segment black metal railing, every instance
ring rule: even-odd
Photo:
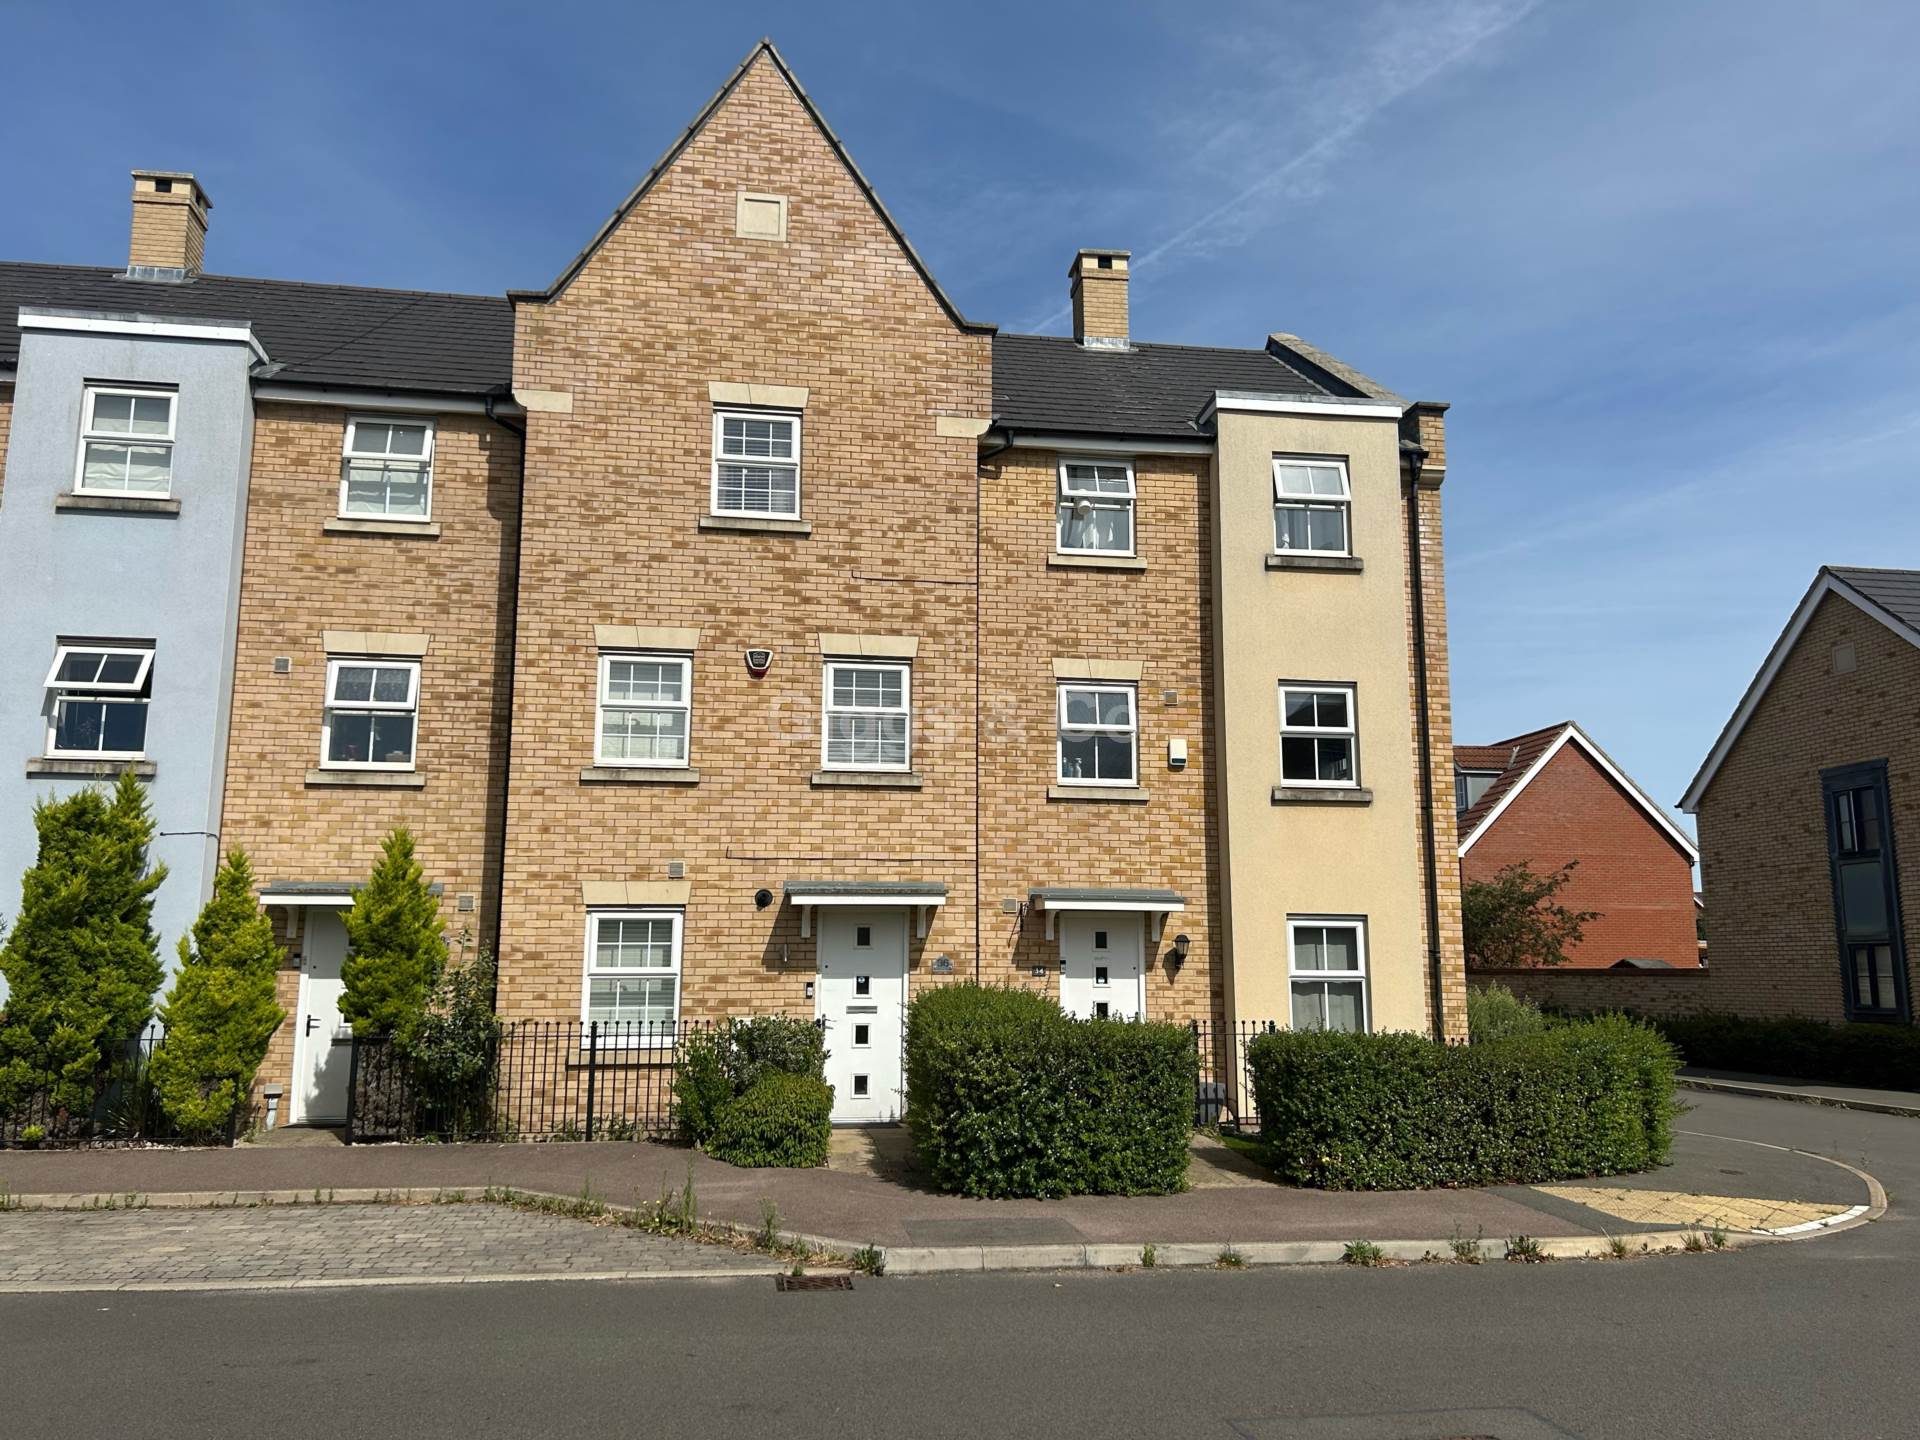
[[[1249,1020],[1229,1022],[1207,1020],[1191,1022],[1199,1063],[1196,1103],[1196,1124],[1214,1125],[1244,1133],[1253,1133],[1260,1128],[1251,1075],[1247,1065],[1247,1049],[1254,1039],[1277,1028],[1274,1022]]]
[[[213,1132],[184,1132],[166,1111],[150,1078],[151,1060],[165,1044],[164,1033],[156,1028],[137,1038],[103,1045],[99,1065],[79,1075],[51,1071],[31,1078],[11,1104],[0,1098],[0,1146],[47,1147],[152,1143],[230,1145],[251,1120],[246,1096],[235,1106],[224,1126]]]
[[[352,1043],[346,1137],[348,1143],[394,1140],[621,1140],[662,1138],[672,1134],[673,1087],[687,1037],[713,1028],[713,1021],[691,1021],[663,1024],[522,1020],[504,1025],[490,1055],[467,1077],[451,1081],[432,1074],[383,1037],[356,1038]]]

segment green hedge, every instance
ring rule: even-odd
[[[706,1148],[716,1158],[736,1166],[805,1168],[824,1165],[829,1155],[833,1088],[817,1077],[768,1070],[742,1095],[721,1106]]]
[[[1549,1028],[1549,1018],[1539,1005],[1498,983],[1470,986],[1467,993],[1467,1012],[1470,1043],[1479,1044],[1503,1040],[1517,1034],[1534,1033]]]
[[[824,1079],[825,1049],[823,1032],[812,1019],[776,1015],[727,1020],[709,1031],[694,1031],[682,1042],[674,1079],[673,1112],[675,1127],[682,1140],[705,1145],[716,1129],[723,1109],[746,1094],[768,1072]]]
[[[1247,1049],[1268,1163],[1286,1180],[1328,1189],[1403,1189],[1533,1182],[1645,1170],[1665,1161],[1669,1146],[1676,1057],[1659,1034],[1622,1016],[1607,1016],[1470,1046],[1443,1046],[1417,1035],[1279,1031],[1260,1036]]]
[[[958,983],[924,991],[910,1005],[906,1039],[907,1119],[921,1166],[941,1190],[979,1197],[1054,1197],[1072,1194],[1168,1193],[1183,1189],[1195,1103],[1198,1053],[1190,1030],[1173,1024],[1073,1020],[1047,997],[1024,991]]]
[[[1920,1027],[1860,1022],[1836,1025],[1809,1019],[1750,1019],[1721,1014],[1650,1021],[1677,1047],[1687,1065],[1910,1091],[1920,1090]]]

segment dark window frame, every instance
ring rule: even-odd
[[[1829,768],[1820,774],[1823,817],[1827,841],[1831,901],[1844,1010],[1848,1020],[1911,1023],[1912,1015],[1898,869],[1886,759]],[[1838,801],[1864,789],[1872,792],[1877,803],[1880,835],[1877,849],[1885,894],[1886,934],[1853,933],[1848,927],[1843,901],[1841,830]],[[1862,1008],[1855,991],[1852,951],[1861,944],[1887,944],[1892,950],[1893,1007],[1889,1009]]]

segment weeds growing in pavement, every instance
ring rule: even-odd
[[[1454,1259],[1462,1263],[1477,1264],[1484,1258],[1482,1248],[1483,1228],[1477,1227],[1475,1237],[1471,1239],[1463,1237],[1457,1225],[1449,1242],[1449,1247]]]
[[[762,1224],[755,1238],[756,1247],[769,1253],[776,1253],[780,1244],[779,1225],[779,1216],[776,1203],[769,1197],[763,1197],[761,1202]]]
[[[1215,1267],[1221,1269],[1240,1269],[1245,1268],[1246,1262],[1243,1255],[1230,1243],[1221,1249],[1216,1258]]]
[[[1725,1249],[1728,1243],[1728,1233],[1723,1226],[1716,1224],[1707,1231],[1707,1240],[1711,1247],[1716,1250]]]
[[[1157,1261],[1157,1251],[1155,1246],[1151,1241],[1143,1245],[1141,1253],[1141,1264],[1143,1268],[1155,1268]]]
[[[865,1274],[877,1277],[884,1273],[885,1264],[884,1252],[870,1244],[854,1252],[851,1258],[851,1267],[857,1273]]]
[[[1629,1254],[1629,1246],[1624,1237],[1611,1234],[1607,1234],[1606,1239],[1609,1255],[1615,1259],[1626,1259]]]
[[[1510,1261],[1522,1263],[1541,1263],[1549,1259],[1536,1238],[1524,1234],[1511,1237],[1507,1240],[1506,1258]]]
[[[1688,1231],[1682,1236],[1682,1249],[1688,1253],[1703,1253],[1708,1249],[1707,1238],[1697,1231]]]
[[[12,1211],[22,1208],[21,1196],[15,1195],[5,1184],[0,1184],[0,1212]]]
[[[1383,1264],[1385,1258],[1384,1253],[1377,1244],[1366,1240],[1357,1240],[1346,1243],[1342,1259],[1345,1264],[1367,1267],[1375,1267]]]

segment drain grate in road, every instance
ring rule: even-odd
[[[784,1275],[776,1276],[776,1289],[781,1292],[824,1291],[849,1291],[854,1288],[851,1276],[843,1273]]]

